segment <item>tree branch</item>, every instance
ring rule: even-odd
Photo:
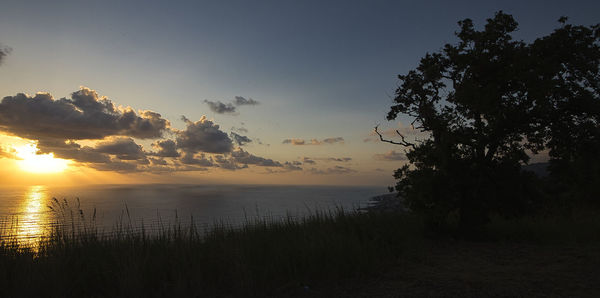
[[[379,133],[378,128],[379,125],[378,125],[374,127],[374,129],[375,133],[379,136],[381,141],[397,145],[400,145],[406,147],[412,147],[413,149],[417,149],[416,148],[415,144],[411,143],[406,141],[404,136],[397,130],[396,129],[396,133],[401,137],[401,142],[391,141],[393,140],[388,140],[384,139],[382,135]]]

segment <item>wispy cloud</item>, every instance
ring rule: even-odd
[[[322,140],[314,139],[307,141],[303,139],[291,138],[293,139],[283,139],[282,144],[303,145],[317,145],[332,144],[339,143],[343,144],[345,140],[341,137],[333,137],[331,138],[327,138]]]
[[[388,161],[398,161],[407,160],[405,154],[398,152],[397,153],[395,150],[391,150],[387,152],[382,154],[376,154],[372,157],[377,160]]]

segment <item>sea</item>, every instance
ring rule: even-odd
[[[328,212],[342,209],[346,211],[357,210],[368,205],[371,198],[386,192],[386,187],[351,186],[233,185],[143,184],[134,185],[95,185],[72,187],[58,187],[42,185],[18,187],[0,187],[0,239],[7,239],[11,238],[23,243],[30,243],[47,236],[53,226],[73,221],[97,228],[100,232],[109,232],[122,227],[133,229],[144,229],[144,232],[151,233],[174,224],[185,226],[193,224],[200,229],[207,229],[214,225],[238,226],[257,219],[266,220],[280,220],[284,218],[299,218],[315,212]]]

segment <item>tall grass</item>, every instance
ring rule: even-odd
[[[306,217],[264,218],[247,219],[245,224],[235,227],[219,221],[207,228],[180,222],[159,224],[158,230],[147,231],[145,227],[132,224],[126,207],[121,221],[108,231],[97,229],[94,215],[87,218],[78,206],[72,207],[65,201],[55,200],[53,209],[58,220],[48,237],[42,238],[36,246],[27,246],[14,237],[0,237],[0,297],[174,297],[285,296],[301,294],[308,289],[312,293],[338,282],[377,276],[389,269],[410,264],[412,258],[426,257],[427,246],[443,241],[456,241],[446,238],[429,239],[420,218],[409,213],[345,211],[341,209],[326,211],[314,211]],[[517,219],[494,218],[488,229],[487,241],[524,242],[543,245],[557,243],[575,244],[589,242],[600,243],[600,221],[595,212],[583,210],[570,216],[545,216]]]
[[[142,227],[135,227],[125,220],[108,233],[97,230],[92,219],[87,219],[79,209],[71,210],[66,202],[56,202],[56,210],[64,224],[55,226],[49,237],[42,239],[35,248],[21,246],[14,240],[3,240],[0,244],[0,297],[27,296],[87,296],[98,297],[113,296],[142,297],[169,296],[252,296],[285,295],[342,279],[377,274],[395,263],[405,250],[414,247],[420,236],[420,221],[415,217],[391,213],[348,212],[343,210],[321,211],[302,218],[289,217],[282,219],[251,219],[239,228],[220,222],[207,229],[199,229],[193,223],[186,225],[178,224],[162,225],[158,232],[149,233]]]

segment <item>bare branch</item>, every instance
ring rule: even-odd
[[[416,148],[415,144],[411,143],[406,141],[404,136],[397,130],[396,129],[396,133],[401,137],[401,142],[391,141],[393,140],[388,140],[384,139],[382,135],[379,133],[378,128],[379,125],[378,125],[374,127],[374,129],[375,133],[379,136],[381,141],[397,145],[400,145],[406,147],[411,147],[414,149]]]

